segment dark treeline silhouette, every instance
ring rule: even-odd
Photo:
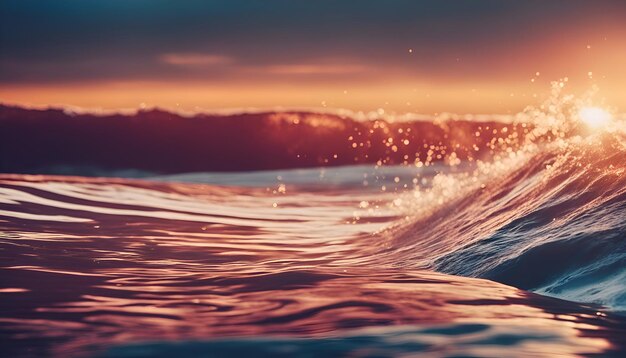
[[[306,112],[274,112],[227,115],[199,114],[189,117],[157,109],[142,111],[132,114],[109,114],[105,115],[69,113],[61,109],[29,109],[12,106],[0,106],[0,171],[6,173],[53,173],[61,168],[98,168],[104,170],[134,169],[158,173],[259,170],[342,165],[383,162],[389,164],[432,162],[441,160],[477,158],[493,150],[498,138],[511,138],[511,133],[520,133],[514,140],[521,138],[525,130],[518,126],[499,122],[447,121],[439,123],[426,121],[398,122],[390,123],[383,120],[359,121],[338,115]]]

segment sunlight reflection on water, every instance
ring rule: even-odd
[[[262,188],[61,177],[4,176],[0,183],[2,281],[0,330],[3,337],[11,337],[8,353],[123,356],[226,354],[292,355],[297,353],[374,355],[383,352],[400,355],[407,352],[491,355],[556,352],[568,355],[624,349],[624,322],[610,316],[596,316],[595,308],[544,297],[485,280],[464,278],[407,268],[398,271],[395,262],[375,259],[387,242],[385,229],[405,217],[392,202],[398,193],[362,190],[308,190],[287,185],[286,193],[275,194]],[[372,205],[366,210],[361,205],[364,200]]]

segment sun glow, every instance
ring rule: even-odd
[[[601,108],[597,107],[584,107],[580,109],[579,114],[580,120],[588,126],[592,128],[602,128],[607,126],[611,122],[612,118],[611,114],[605,110]]]

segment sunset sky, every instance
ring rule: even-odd
[[[381,108],[391,112],[508,113],[538,102],[549,90],[549,82],[567,76],[574,91],[584,91],[596,83],[609,105],[626,112],[626,1],[501,1],[412,1],[251,1],[175,1],[155,0],[61,1],[3,0],[0,4],[0,102],[36,105],[60,104],[109,109],[155,106],[190,110],[230,108],[327,107],[369,111]]]

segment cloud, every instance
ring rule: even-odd
[[[363,73],[372,69],[364,64],[335,63],[324,61],[327,63],[312,63],[308,62],[302,63],[280,64],[258,65],[247,66],[241,63],[232,57],[218,54],[212,54],[187,52],[185,53],[166,53],[159,56],[159,61],[169,65],[195,67],[230,65],[242,65],[239,69],[245,69],[263,72],[276,75],[335,75]]]
[[[167,53],[159,56],[159,60],[164,63],[177,66],[209,66],[229,64],[233,62],[232,58],[227,56],[215,54],[189,53]]]
[[[285,75],[310,75],[333,74],[350,74],[364,72],[369,70],[369,67],[363,65],[351,64],[292,64],[288,65],[276,65],[268,66],[264,69],[269,73]]]

